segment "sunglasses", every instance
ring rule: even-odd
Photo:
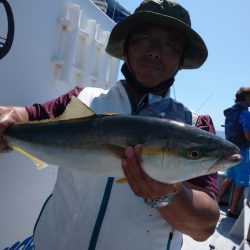
[[[155,39],[152,37],[148,35],[144,34],[135,34],[129,39],[134,43],[143,46],[144,48],[148,48],[157,43],[157,47],[159,43],[159,45],[163,52],[170,53],[178,55],[182,54],[183,48],[180,43],[166,39],[160,39],[162,40]]]

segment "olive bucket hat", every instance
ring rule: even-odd
[[[165,25],[169,27],[176,28],[185,35],[187,42],[182,69],[191,69],[200,67],[205,61],[208,55],[208,52],[205,44],[202,38],[191,27],[191,22],[190,17],[188,11],[179,4],[173,1],[169,0],[144,0],[136,10],[135,10],[133,14],[127,17],[117,24],[116,24],[111,32],[109,40],[106,48],[106,52],[112,56],[117,57],[115,58],[123,59],[124,51],[124,44],[127,38],[133,29],[139,25],[147,23],[152,24],[156,24]]]

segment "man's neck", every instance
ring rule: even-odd
[[[145,97],[146,93],[143,93],[139,91],[135,88],[133,88],[130,84],[129,85],[125,79],[125,83],[128,90],[132,98],[135,105],[136,105]],[[160,91],[162,92],[154,93],[154,95],[163,96],[161,97],[165,96],[166,92],[167,91]]]

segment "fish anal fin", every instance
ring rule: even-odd
[[[127,183],[127,179],[124,177],[123,178],[117,179],[115,182],[118,184],[123,184]]]

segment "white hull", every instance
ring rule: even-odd
[[[89,0],[45,0],[41,1],[27,0],[18,1],[14,0],[6,0],[14,16],[14,38],[11,49],[0,61],[1,90],[0,95],[0,105],[29,105],[35,102],[43,102],[66,92],[76,85],[83,86],[84,81],[89,86],[101,86],[106,88],[116,81],[119,64],[117,60],[109,57],[104,50],[109,34],[114,22]],[[51,192],[57,175],[57,167],[52,167],[39,171],[31,161],[24,156],[16,152],[5,154],[0,154],[0,161],[0,249],[11,248],[16,242],[16,246],[30,246],[32,239],[26,240],[32,235],[34,226],[43,204]],[[0,7],[0,37],[7,38],[8,20],[5,8],[1,0]],[[0,39],[0,50],[4,47],[5,39]]]

